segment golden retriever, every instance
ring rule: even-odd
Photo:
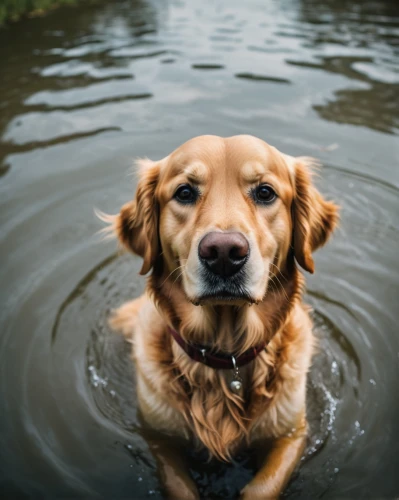
[[[200,445],[219,460],[227,460],[245,446],[256,449],[260,459],[259,471],[241,493],[241,498],[251,500],[279,497],[303,452],[306,440],[306,380],[314,344],[309,308],[302,303],[304,279],[297,265],[311,273],[315,272],[312,252],[325,243],[338,222],[338,206],[323,198],[312,182],[312,160],[285,155],[258,138],[243,135],[233,137],[201,136],[187,142],[161,161],[139,160],[139,180],[135,199],[123,206],[118,216],[107,218],[124,247],[143,258],[141,274],[149,274],[145,295],[116,309],[111,324],[131,339],[137,375],[139,408],[167,496],[174,499],[194,499],[200,497],[182,454],[183,446]]]

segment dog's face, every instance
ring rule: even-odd
[[[284,270],[288,254],[294,249],[296,259],[305,270],[313,272],[312,251],[325,242],[337,221],[337,208],[333,203],[325,201],[314,187],[306,164],[284,155],[261,140],[250,136],[238,136],[225,139],[213,136],[202,136],[189,141],[159,162],[142,161],[140,179],[135,200],[123,207],[117,221],[117,231],[122,242],[130,249],[144,258],[143,275],[154,267],[182,286],[186,296],[193,303],[251,303],[261,301],[267,291],[269,280]]]
[[[289,172],[280,155],[257,138],[239,137],[226,140],[214,137],[200,137],[185,144],[171,155],[165,163],[158,189],[160,211],[159,236],[168,270],[175,270],[180,274],[186,295],[192,302],[217,301],[243,301],[255,302],[261,300],[265,293],[270,272],[277,273],[273,266],[280,267],[282,255],[287,255],[291,239],[292,226],[290,212],[293,192]]]

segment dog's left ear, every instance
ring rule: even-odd
[[[324,245],[335,228],[339,219],[339,208],[335,203],[325,200],[321,194],[313,184],[311,166],[315,163],[314,160],[306,158],[291,158],[293,161],[290,168],[294,182],[294,196],[292,209],[293,225],[293,242],[294,254],[297,261],[302,268],[310,273],[314,273],[314,264],[312,253],[318,248]]]
[[[156,199],[155,192],[158,181],[160,168],[159,164],[146,159],[136,161],[139,168],[139,180],[136,193],[134,200],[123,205],[119,213],[116,217],[114,228],[118,237],[122,244],[129,250],[143,258],[143,264],[140,273],[143,275],[149,272],[154,265],[160,253],[160,248],[158,232],[159,207]]]

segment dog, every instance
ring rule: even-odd
[[[149,275],[144,295],[121,306],[111,317],[112,328],[120,331],[132,342],[137,378],[138,403],[150,448],[156,460],[166,495],[173,499],[198,499],[199,495],[182,451],[189,446],[205,447],[212,457],[225,461],[244,448],[255,449],[259,457],[259,470],[241,492],[240,498],[247,500],[277,498],[284,489],[304,450],[307,434],[306,411],[306,379],[315,345],[309,308],[301,302],[305,281],[299,268],[314,273],[313,252],[326,242],[338,223],[338,205],[324,199],[312,181],[313,159],[288,156],[254,136],[241,135],[232,137],[202,136],[190,140],[160,161],[138,160],[139,179],[135,198],[123,206],[118,215],[105,218],[125,248],[144,259],[140,274]]]

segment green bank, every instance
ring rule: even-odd
[[[0,0],[0,25],[1,25],[8,21],[15,21],[22,17],[22,16],[29,15],[39,14],[55,7],[63,5],[73,5],[79,2],[83,3],[86,0]]]

